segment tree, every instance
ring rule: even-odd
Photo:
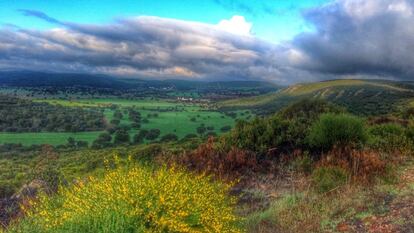
[[[145,138],[148,133],[148,131],[144,129],[142,130],[140,130],[138,134],[135,134],[133,138],[133,142],[136,144],[139,144],[143,142]]]
[[[79,148],[84,148],[88,147],[88,143],[89,142],[80,140],[76,142],[76,147]]]
[[[231,126],[227,125],[225,126],[224,126],[220,129],[222,133],[223,132],[227,132],[231,130]]]
[[[158,138],[160,134],[160,130],[158,129],[152,129],[147,133],[146,138],[148,140],[154,140]]]
[[[73,137],[69,137],[67,140],[67,145],[70,147],[75,147],[75,143],[76,143],[75,139]]]
[[[118,110],[114,112],[113,117],[117,119],[122,119],[123,117],[123,113],[122,115],[121,111]]]
[[[164,142],[176,141],[178,140],[178,136],[174,134],[170,133],[171,134],[167,134],[161,137],[161,141]]]
[[[125,143],[129,143],[130,141],[130,137],[128,131],[120,129],[121,130],[117,130],[114,135],[114,143],[116,144]]]
[[[196,129],[198,134],[202,135],[203,134],[205,133],[207,129],[206,128],[204,125],[199,125],[201,126],[197,127],[197,129]]]
[[[109,133],[106,132],[102,133],[101,133],[96,140],[95,139],[92,145],[92,148],[97,149],[104,148],[110,146],[112,139],[111,135]]]
[[[119,125],[120,124],[120,120],[115,118],[111,120],[110,123],[114,125]]]

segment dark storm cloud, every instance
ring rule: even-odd
[[[292,42],[294,47],[307,56],[306,62],[301,63],[299,67],[317,72],[342,75],[353,74],[361,74],[391,77],[405,79],[414,79],[414,11],[414,2],[409,0],[341,0],[324,6],[308,10],[304,14],[305,19],[314,25],[316,32],[312,33],[304,33],[296,37]]]

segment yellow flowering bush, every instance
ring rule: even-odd
[[[238,219],[234,213],[233,207],[236,199],[228,196],[229,185],[222,184],[214,181],[203,175],[197,175],[189,173],[179,168],[164,168],[153,170],[138,165],[131,168],[117,168],[109,171],[101,178],[90,178],[84,182],[80,182],[68,188],[62,187],[55,197],[40,196],[27,211],[27,217],[21,225],[20,231],[24,228],[31,232],[156,232],[240,232]]]

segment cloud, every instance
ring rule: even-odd
[[[232,33],[240,35],[247,35],[245,36],[251,35],[251,33],[252,23],[246,21],[244,17],[242,16],[235,15],[229,20],[225,19],[220,21],[217,26],[221,29],[229,32]]]
[[[314,25],[316,32],[299,34],[292,42],[293,46],[304,58],[300,64],[295,64],[300,68],[334,75],[357,74],[392,77],[399,79],[414,79],[414,29],[414,17],[413,13],[414,2],[410,0],[339,0],[332,3],[308,10],[304,14],[305,19]]]
[[[26,9],[18,9],[18,11],[22,13],[26,16],[30,16],[39,18],[48,22],[58,24],[64,24],[58,20],[47,15],[43,12],[34,10]]]
[[[79,24],[68,22],[63,23],[43,13],[35,11],[30,11],[31,16],[43,18],[48,21],[56,22],[58,27],[51,30],[35,30],[4,28],[0,30],[0,68],[18,68],[64,72],[77,72],[102,73],[120,76],[127,76],[145,78],[186,78],[211,80],[258,79],[271,79],[277,81],[280,70],[284,67],[277,67],[273,62],[277,46],[260,40],[250,35],[251,23],[246,22],[242,16],[235,16],[226,21],[222,21],[217,25],[163,18],[146,16],[119,19],[109,24]]]
[[[286,84],[300,82],[352,77],[365,78],[389,78],[403,80],[413,80],[414,72],[414,2],[410,0],[338,0],[304,11],[303,17],[315,30],[297,35],[291,41],[275,44],[263,41],[251,34],[252,24],[240,16],[222,20],[217,25],[156,17],[146,16],[118,19],[108,24],[83,24],[68,22],[62,22],[38,11],[21,11],[26,15],[37,17],[56,24],[57,28],[50,30],[30,30],[14,27],[0,27],[0,69],[32,69],[52,71],[100,73],[122,76],[156,78],[182,78],[212,80],[254,80],[261,79]]]

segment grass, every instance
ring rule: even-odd
[[[60,133],[56,132],[46,132],[24,133],[0,133],[0,144],[10,143],[14,143],[16,144],[20,143],[26,146],[44,144],[56,145],[65,144],[68,138],[72,137],[77,140],[88,141],[86,142],[90,143],[97,138],[97,136],[103,131],[95,131],[91,132],[84,132],[72,133],[64,132]]]
[[[227,125],[232,126],[235,124],[235,120],[221,113],[212,111],[189,111],[187,112],[158,112],[159,116],[155,118],[149,118],[149,123],[144,123],[142,129],[148,129],[157,128],[161,130],[161,135],[172,133],[176,134],[180,138],[181,138],[190,133],[197,134],[197,127],[203,124],[207,127],[213,126],[214,128],[213,132],[219,134],[221,133],[220,128]],[[149,111],[141,111],[144,115],[142,116],[146,116]],[[196,121],[191,121],[192,117],[196,119]]]
[[[334,80],[314,83],[298,84],[276,92],[260,96],[236,99],[219,102],[218,107],[222,109],[252,109],[265,114],[274,112],[295,101],[306,98],[321,98],[333,102],[346,108],[352,113],[360,115],[382,115],[397,111],[399,106],[414,97],[414,89],[407,86],[403,86],[396,82],[384,81],[362,80]]]
[[[400,166],[394,171],[397,178],[392,182],[385,181],[380,176],[377,183],[368,185],[356,184],[347,184],[336,190],[329,193],[322,194],[306,185],[302,188],[294,189],[273,200],[268,208],[248,215],[246,221],[246,227],[248,231],[253,233],[284,232],[298,233],[303,232],[354,232],[355,229],[359,229],[365,233],[364,229],[368,232],[397,232],[385,227],[386,231],[380,231],[382,226],[377,225],[382,221],[376,222],[376,220],[386,217],[394,222],[385,222],[387,226],[393,225],[397,228],[404,225],[408,226],[412,226],[412,215],[404,213],[410,211],[410,207],[413,199],[414,181],[412,174],[414,164],[410,161],[405,162],[407,163]],[[407,218],[401,222],[401,218]]]
[[[294,95],[302,95],[311,93],[327,88],[339,87],[354,86],[366,86],[364,85],[376,87],[383,89],[387,89],[395,91],[402,91],[400,92],[409,91],[410,90],[406,89],[396,86],[389,84],[378,82],[369,81],[361,80],[355,80],[349,79],[347,80],[336,80],[321,82],[306,84],[301,84],[293,86],[283,91],[285,92]]]
[[[185,105],[178,103],[167,101],[165,100],[147,99],[132,100],[113,98],[104,98],[100,99],[94,98],[96,99],[85,99],[71,100],[49,99],[38,99],[34,101],[39,102],[46,102],[52,104],[58,104],[63,106],[74,107],[107,107],[113,105],[117,105],[123,107],[132,107],[154,109],[158,109],[158,108],[162,109],[181,106],[184,107]]]
[[[160,137],[171,133],[176,134],[179,138],[183,138],[188,134],[197,134],[197,127],[203,124],[207,127],[213,127],[214,129],[210,131],[218,134],[223,133],[219,130],[224,126],[228,126],[232,127],[235,123],[235,119],[228,116],[213,109],[202,108],[200,105],[191,103],[182,103],[163,100],[149,99],[132,100],[107,98],[105,99],[89,99],[71,100],[49,99],[37,99],[36,102],[45,102],[70,107],[96,108],[96,107],[105,109],[103,114],[109,123],[113,118],[114,110],[109,107],[112,104],[117,105],[123,114],[120,124],[125,125],[129,125],[132,123],[124,112],[127,107],[133,107],[141,113],[143,119],[148,119],[148,123],[142,123],[142,129],[159,129],[161,133]],[[76,140],[87,141],[90,145],[102,131],[94,132],[80,132],[76,133],[64,132],[47,132],[25,133],[0,133],[0,144],[9,143],[20,143],[26,146],[43,144],[58,145],[65,144],[68,138],[72,137]],[[252,113],[245,114],[240,111],[235,111],[238,119],[243,119]],[[158,113],[158,117],[153,117],[147,118],[148,114],[153,114]],[[130,130],[131,139],[136,130]],[[195,121],[191,120],[194,117]]]

